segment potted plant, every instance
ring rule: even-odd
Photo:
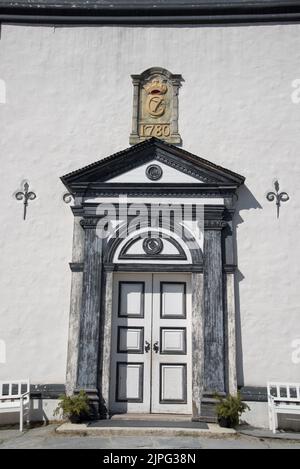
[[[242,401],[239,391],[236,396],[230,395],[224,397],[216,395],[218,402],[216,406],[216,411],[219,425],[222,427],[229,428],[235,427],[239,422],[240,417],[245,410],[250,410],[248,405]]]
[[[89,404],[89,400],[87,394],[83,390],[79,390],[81,391],[76,395],[71,396],[63,395],[59,397],[60,401],[57,407],[54,412],[54,415],[58,415],[62,413],[64,418],[68,418],[71,423],[78,423],[83,420],[88,418],[90,410]]]

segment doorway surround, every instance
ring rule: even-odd
[[[115,273],[191,274],[191,384],[191,415],[194,420],[209,420],[211,397],[216,392],[221,393],[236,392],[235,294],[234,290],[235,254],[236,249],[232,223],[236,193],[244,178],[237,174],[174,146],[153,138],[61,177],[62,181],[74,198],[73,212],[74,224],[72,261],[70,265],[72,274],[67,367],[67,391],[69,395],[83,388],[89,396],[95,418],[107,418],[111,413],[111,367],[113,299],[113,286]],[[178,223],[175,216],[169,225],[159,216],[154,219],[148,218],[146,225],[132,228],[133,216],[132,205],[141,204],[147,207],[157,203],[187,208],[188,214],[183,223]],[[98,236],[107,228],[109,222],[110,237]],[[147,242],[145,231],[151,232]],[[102,211],[104,203],[108,210]]]

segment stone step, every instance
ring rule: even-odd
[[[86,425],[90,428],[116,428],[120,427],[125,428],[130,428],[134,427],[139,428],[185,428],[204,429],[208,429],[208,425],[204,422],[187,420],[156,420],[152,419],[146,420],[126,420],[122,419],[118,420],[116,419],[114,420],[102,420],[90,422]]]
[[[107,420],[107,425],[91,426],[91,423],[83,424],[77,424],[65,423],[59,426],[56,430],[57,433],[62,434],[86,436],[112,437],[121,436],[146,436],[181,437],[188,436],[192,437],[221,435],[225,436],[234,434],[237,432],[233,429],[222,428],[215,424],[204,424],[205,428],[201,427],[198,422],[198,426],[192,427],[188,427],[184,425],[178,425],[166,426],[166,421],[164,426],[155,426],[148,422],[147,421],[147,426],[137,426],[137,422],[127,421],[127,426],[125,422],[115,421],[119,426],[112,425],[112,420]],[[197,422],[189,422],[192,424]],[[96,421],[92,423],[95,425]],[[104,422],[103,420],[98,422]]]

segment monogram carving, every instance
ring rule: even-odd
[[[157,77],[151,80],[150,82],[145,84],[144,87],[145,90],[148,95],[145,102],[145,112],[149,114],[152,117],[156,118],[160,117],[165,114],[166,111],[167,101],[164,95],[167,93],[168,89],[167,85],[163,82]]]
[[[146,108],[148,112],[151,116],[156,118],[161,116],[165,113],[166,109],[166,103],[163,97],[164,96],[148,96],[147,100],[146,101]]]

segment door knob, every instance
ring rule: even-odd
[[[160,352],[159,351],[159,344],[157,340],[153,345],[153,351],[156,353]]]
[[[146,353],[148,353],[150,349],[150,343],[147,341],[145,341],[145,348],[144,349]]]

